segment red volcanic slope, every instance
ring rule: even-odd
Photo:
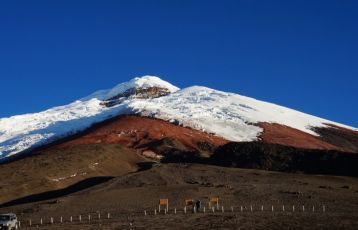
[[[274,123],[262,122],[258,124],[264,130],[260,137],[263,142],[279,144],[289,146],[300,148],[315,149],[329,149],[342,150],[338,148],[338,147],[328,143],[323,140],[319,137],[314,136],[296,129],[286,126]]]
[[[156,141],[166,138],[174,139],[182,143],[186,147],[191,150],[198,150],[198,142],[205,142],[215,146],[219,146],[228,143],[228,141],[222,138],[203,132],[189,128],[183,127],[161,120],[146,117],[134,116],[119,116],[119,117],[95,126],[96,127],[91,128],[84,134],[77,137],[54,146],[56,148],[63,148],[77,145],[98,143],[109,144],[119,143],[131,148],[137,148],[146,149],[147,146]]]
[[[215,147],[231,142],[219,137],[197,130],[176,125],[162,120],[146,117],[128,115],[115,118],[96,125],[88,130],[83,134],[65,140],[59,144],[53,145],[54,148],[64,148],[78,145],[91,144],[122,144],[127,147],[144,150],[149,149],[152,143],[167,138],[175,140],[181,143],[189,150],[200,150],[199,143],[207,143]],[[315,136],[290,127],[274,123],[261,122],[256,124],[264,129],[259,137],[259,141],[306,149],[313,149],[336,150],[346,152],[358,152],[358,132],[334,126],[330,126],[326,128],[318,128],[315,130],[321,136]]]
[[[336,126],[330,126],[326,128],[316,128],[315,130],[320,136],[314,136],[296,129],[286,126],[278,124],[262,122],[257,124],[264,130],[260,136],[260,140],[267,143],[272,143],[295,147],[300,148],[311,149],[315,149],[336,150],[346,152],[353,152],[357,153],[358,147],[358,132],[346,129]]]

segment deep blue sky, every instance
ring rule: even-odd
[[[110,88],[119,83],[141,75],[157,75],[180,87],[199,85],[234,92],[283,105],[319,116],[358,127],[358,1],[354,0],[265,1],[245,0],[228,1],[222,0],[212,1],[156,0],[88,1],[65,0],[27,1],[5,0],[0,2],[0,117],[40,111],[53,106],[65,104],[89,94],[98,89]]]

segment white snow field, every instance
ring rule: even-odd
[[[153,76],[145,76],[140,78],[135,78],[128,82],[120,84],[112,89],[98,91],[86,97],[67,105],[52,108],[42,112],[15,116],[0,119],[0,160],[8,157],[43,145],[84,130],[94,124],[122,114],[138,114],[165,120],[211,133],[232,141],[255,141],[263,130],[254,123],[263,122],[279,123],[317,136],[310,128],[315,127],[325,127],[328,123],[355,130],[357,129],[313,116],[284,107],[236,94],[223,92],[204,87],[194,86],[180,90],[171,84]],[[102,101],[111,98],[132,88],[148,88],[150,87],[159,87],[168,89],[172,94],[158,98],[147,99],[129,98],[112,107],[101,106]]]

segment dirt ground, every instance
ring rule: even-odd
[[[266,171],[220,167],[198,164],[156,164],[150,169],[117,177],[98,185],[63,196],[58,192],[58,197],[30,202],[31,198],[20,201],[14,206],[0,208],[0,212],[15,212],[21,221],[23,229],[59,229],[357,229],[358,221],[358,178],[348,177],[283,173]],[[205,207],[205,214],[203,209],[198,213],[194,213],[189,207],[184,214],[184,200],[190,198],[199,199]],[[154,214],[160,198],[169,198],[169,213]],[[208,199],[217,195],[220,199],[219,209],[213,213],[208,207]],[[49,224],[52,216],[54,224]],[[98,221],[98,212],[102,217]],[[32,227],[28,227],[30,218]],[[41,217],[43,221],[42,227],[40,223]],[[71,215],[74,222],[70,223]],[[89,214],[92,220],[87,220]],[[61,216],[64,223],[60,223]],[[106,219],[110,213],[110,219]],[[81,214],[81,222],[78,220]]]
[[[62,189],[75,184],[86,179],[98,177],[115,177],[138,171],[138,163],[148,161],[134,150],[128,149],[118,144],[116,145],[87,145],[77,146],[63,150],[53,149],[47,150],[43,150],[22,159],[5,164],[0,164],[0,174],[2,177],[0,181],[0,202],[1,204],[11,200],[33,194],[50,191],[58,189]]]

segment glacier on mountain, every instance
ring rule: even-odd
[[[128,82],[120,84],[112,89],[98,91],[86,97],[67,105],[52,108],[42,112],[15,116],[0,119],[0,159],[15,155],[24,151],[43,145],[84,130],[97,123],[118,115],[131,114],[136,114],[158,118],[211,133],[232,141],[255,141],[263,130],[256,125],[257,122],[266,122],[277,123],[291,127],[313,135],[317,135],[310,127],[325,127],[328,123],[351,129],[356,129],[280,106],[232,93],[227,93],[204,87],[195,86],[187,88],[181,90],[171,84],[153,76],[145,76],[140,78],[135,78]],[[144,99],[138,98],[122,98],[119,104],[110,107],[104,106],[102,102],[133,88],[145,88],[155,87],[168,89],[169,95],[157,98]]]

